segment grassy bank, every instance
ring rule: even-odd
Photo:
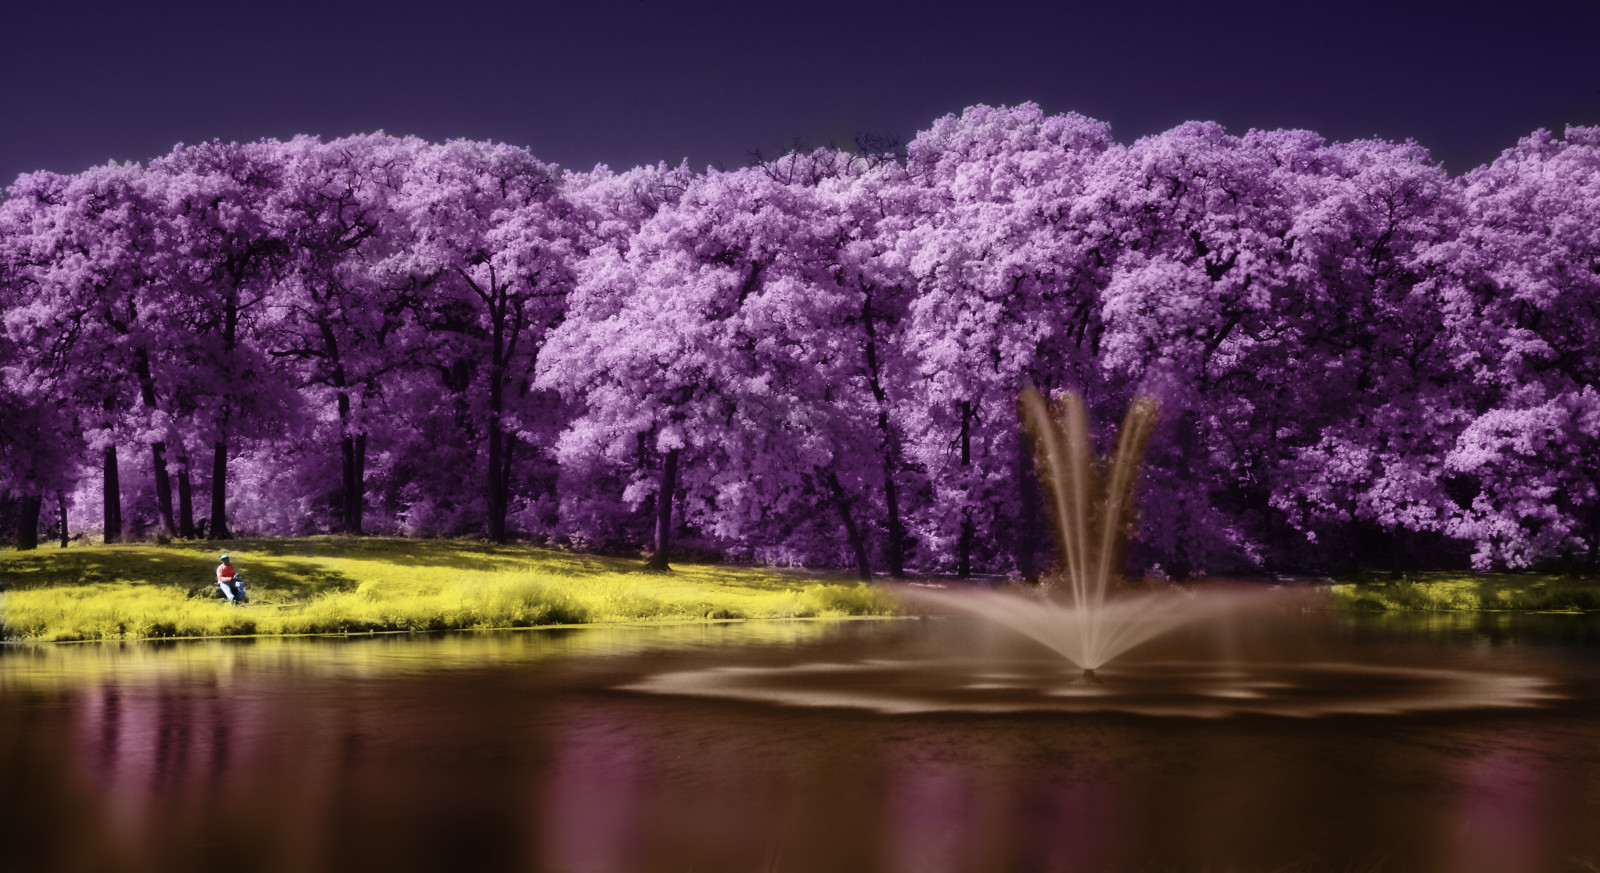
[[[524,546],[500,546],[445,540],[317,537],[204,543],[92,545],[27,552],[0,551],[0,633],[5,639],[56,641],[173,637],[499,628],[559,624],[883,614],[894,612],[892,602],[878,591],[843,577],[729,566],[678,564],[672,574],[642,573],[640,561],[577,554]],[[224,548],[245,577],[252,602],[240,608],[212,597],[214,568]]]
[[[1331,588],[1331,598],[1338,607],[1354,610],[1420,610],[1424,611],[1485,610],[1586,611],[1600,610],[1600,581],[1544,574],[1514,574],[1506,573],[1472,574],[1436,572],[1409,574],[1402,579],[1366,578],[1336,583]]]

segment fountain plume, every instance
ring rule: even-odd
[[[1117,445],[1104,462],[1104,473],[1093,449],[1084,402],[1078,393],[1067,391],[1058,398],[1053,409],[1031,384],[1022,390],[1018,403],[1021,423],[1033,442],[1035,464],[1047,496],[1057,545],[1057,566],[1047,581],[1058,586],[1064,580],[1075,606],[1102,604],[1120,568],[1123,545],[1131,534],[1135,515],[1134,494],[1140,463],[1158,417],[1157,403],[1148,396],[1138,396],[1129,407],[1118,436]]]
[[[1020,394],[1018,406],[1021,423],[1032,442],[1035,464],[1046,495],[1057,548],[1057,564],[1046,576],[1042,592],[1023,594],[1001,591],[915,592],[912,598],[969,612],[1018,631],[1051,648],[1084,671],[1084,681],[1095,681],[1095,669],[1123,652],[1225,604],[1216,601],[1200,602],[1180,590],[1111,595],[1120,577],[1123,549],[1135,526],[1135,494],[1141,460],[1159,416],[1155,399],[1140,395],[1130,405],[1112,451],[1102,460],[1095,452],[1083,397],[1066,391],[1052,405],[1030,384]]]

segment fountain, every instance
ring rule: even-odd
[[[1120,575],[1123,550],[1135,524],[1134,499],[1141,459],[1158,417],[1152,398],[1135,398],[1106,458],[1094,451],[1083,398],[1068,391],[1051,404],[1030,385],[1019,396],[1019,411],[1047,499],[1058,559],[1037,587],[1017,584],[998,589],[913,583],[896,589],[906,603],[922,612],[956,613],[981,619],[981,623],[937,622],[904,629],[908,657],[895,657],[879,643],[831,646],[831,657],[788,664],[738,663],[659,672],[619,686],[624,690],[654,694],[702,696],[790,706],[862,708],[884,713],[1114,712],[1147,716],[1220,717],[1246,713],[1298,717],[1393,714],[1469,709],[1534,707],[1561,698],[1544,677],[1489,673],[1454,665],[1374,664],[1351,658],[1358,648],[1316,629],[1336,622],[1320,589],[1213,583],[1198,589],[1170,584],[1138,590]],[[1032,640],[1055,654],[1051,658],[996,656],[973,646],[983,628],[1001,628]],[[1162,637],[1168,644],[1164,653],[1123,656]],[[1202,631],[1179,640],[1177,629]]]
[[[990,590],[907,589],[907,597],[914,602],[973,614],[1020,632],[1053,650],[1080,670],[1079,681],[1090,685],[1101,681],[1096,670],[1121,654],[1175,628],[1233,604],[1197,598],[1176,588],[1135,594],[1120,583],[1121,557],[1135,518],[1134,494],[1142,456],[1158,417],[1157,403],[1148,396],[1137,397],[1128,409],[1113,450],[1103,461],[1095,455],[1083,398],[1074,392],[1064,392],[1052,407],[1031,384],[1023,389],[1018,404],[1021,421],[1033,444],[1035,464],[1045,490],[1057,551],[1057,562],[1036,591]]]

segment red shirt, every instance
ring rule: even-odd
[[[223,562],[217,569],[216,574],[219,582],[232,582],[235,575],[235,568],[229,563]]]

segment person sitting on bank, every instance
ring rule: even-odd
[[[236,570],[230,562],[230,556],[224,552],[221,556],[221,562],[216,571],[218,585],[229,602],[240,603],[245,601],[242,582],[239,578]]]

